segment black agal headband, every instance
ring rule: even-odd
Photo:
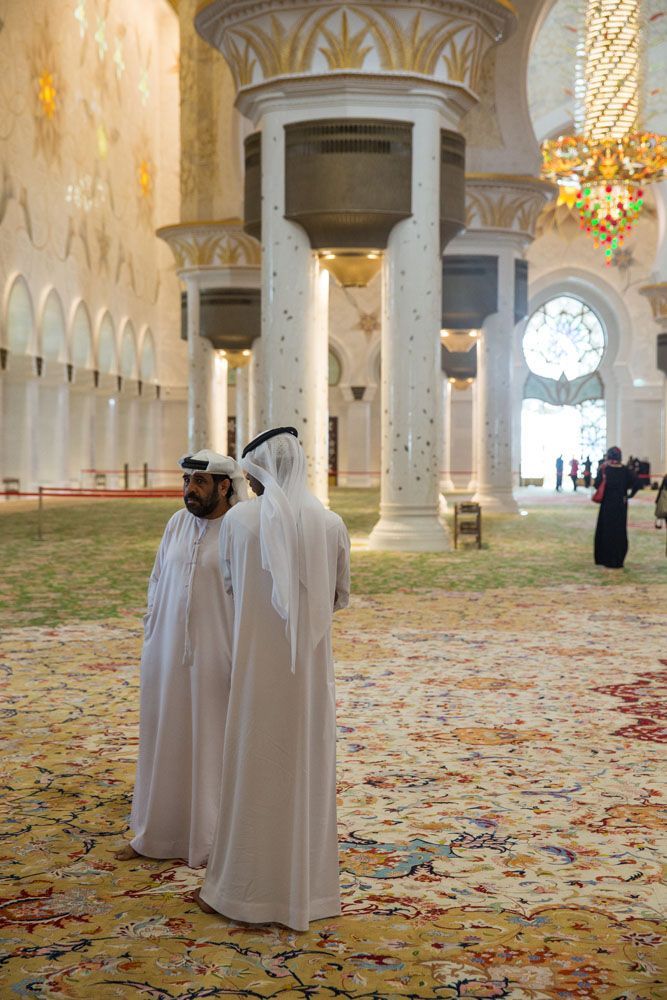
[[[259,445],[276,436],[283,434],[290,434],[298,439],[298,433],[297,429],[291,426],[273,428],[264,432],[255,438],[243,448],[242,458],[245,458],[247,454],[256,449]]]
[[[207,471],[209,465],[208,461],[194,459],[190,456],[186,456],[179,463],[182,469]]]

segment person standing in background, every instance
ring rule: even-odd
[[[573,484],[573,489],[576,493],[577,489],[578,474],[579,462],[575,457],[570,460],[570,472],[569,474]]]
[[[584,472],[583,474],[584,484],[585,488],[590,488],[592,479],[592,463],[589,455],[588,454],[583,464],[583,468]]]
[[[622,454],[619,447],[611,447],[607,452],[606,461],[598,472],[595,482],[596,489],[601,486],[604,478],[604,491],[600,506],[596,527],[594,543],[594,557],[596,565],[617,569],[622,568],[628,551],[627,518],[628,499],[635,495],[639,489],[640,485],[633,471],[622,464]]]
[[[558,492],[562,491],[562,485],[564,462],[561,454],[557,457],[555,465],[556,467],[556,491]]]

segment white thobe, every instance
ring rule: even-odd
[[[336,738],[334,674],[330,628],[314,650],[311,646],[306,592],[301,584],[296,665],[292,673],[285,624],[272,606],[272,577],[262,568],[259,537],[261,497],[238,506],[225,517],[227,522],[221,534],[221,562],[225,581],[234,598],[233,667],[223,758],[222,798],[217,828],[201,895],[205,902],[229,918],[250,922],[278,922],[298,930],[307,930],[309,921],[340,914],[340,900],[336,816]],[[346,606],[349,598],[349,540],[345,526],[335,513],[326,511],[328,565],[320,569],[328,578],[332,610]]]
[[[155,561],[148,588],[148,611],[144,619],[145,636],[141,664],[140,726],[139,755],[130,824],[135,834],[130,844],[141,855],[158,858],[184,858],[191,867],[206,864],[215,829],[219,804],[222,756],[231,667],[232,602],[224,587],[219,560],[219,538],[223,517],[212,519],[198,518],[183,508],[168,521]]]

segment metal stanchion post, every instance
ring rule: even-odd
[[[129,490],[129,464],[125,462],[123,467],[124,477],[124,486],[125,490]]]
[[[42,524],[43,508],[43,487],[39,485],[38,490],[38,542],[43,540]]]
[[[143,484],[144,488],[148,488],[148,463],[144,461],[143,466]]]

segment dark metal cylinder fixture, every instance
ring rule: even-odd
[[[254,340],[261,335],[261,306],[260,289],[204,289],[200,291],[200,334],[210,340],[214,348],[235,351],[250,349]],[[181,338],[187,340],[187,300],[186,293],[181,294]]]
[[[442,328],[458,330],[481,329],[487,316],[496,312],[498,307],[498,260],[496,256],[488,255],[444,255],[443,260],[443,278],[442,297],[443,301]]]
[[[256,132],[246,138],[244,143],[245,153],[244,200],[244,229],[248,234],[256,239],[261,241],[261,132]]]
[[[441,130],[440,157],[441,162],[440,181],[440,235],[442,252],[451,240],[465,229],[465,138],[458,133],[447,130]]]
[[[667,332],[662,332],[657,335],[657,368],[667,376]]]
[[[325,119],[285,126],[286,166],[285,217],[304,226],[314,249],[347,248],[380,250],[386,247],[389,234],[394,225],[411,214],[412,154],[412,123],[377,119]],[[465,139],[458,132],[440,130],[440,235],[442,248],[465,228]],[[256,132],[245,139],[244,229],[251,236],[261,239],[261,132]]]
[[[527,318],[529,312],[528,289],[528,261],[520,259],[516,259],[515,265],[514,306],[514,316],[515,324]]]
[[[320,119],[285,126],[285,217],[301,225],[307,233],[313,248],[356,248],[385,249],[392,226],[411,215],[412,123],[387,120],[351,119]]]
[[[467,381],[475,378],[477,374],[477,346],[475,342],[467,352],[455,351],[451,351],[443,345],[441,347],[441,367],[443,372],[449,377],[461,381]]]

